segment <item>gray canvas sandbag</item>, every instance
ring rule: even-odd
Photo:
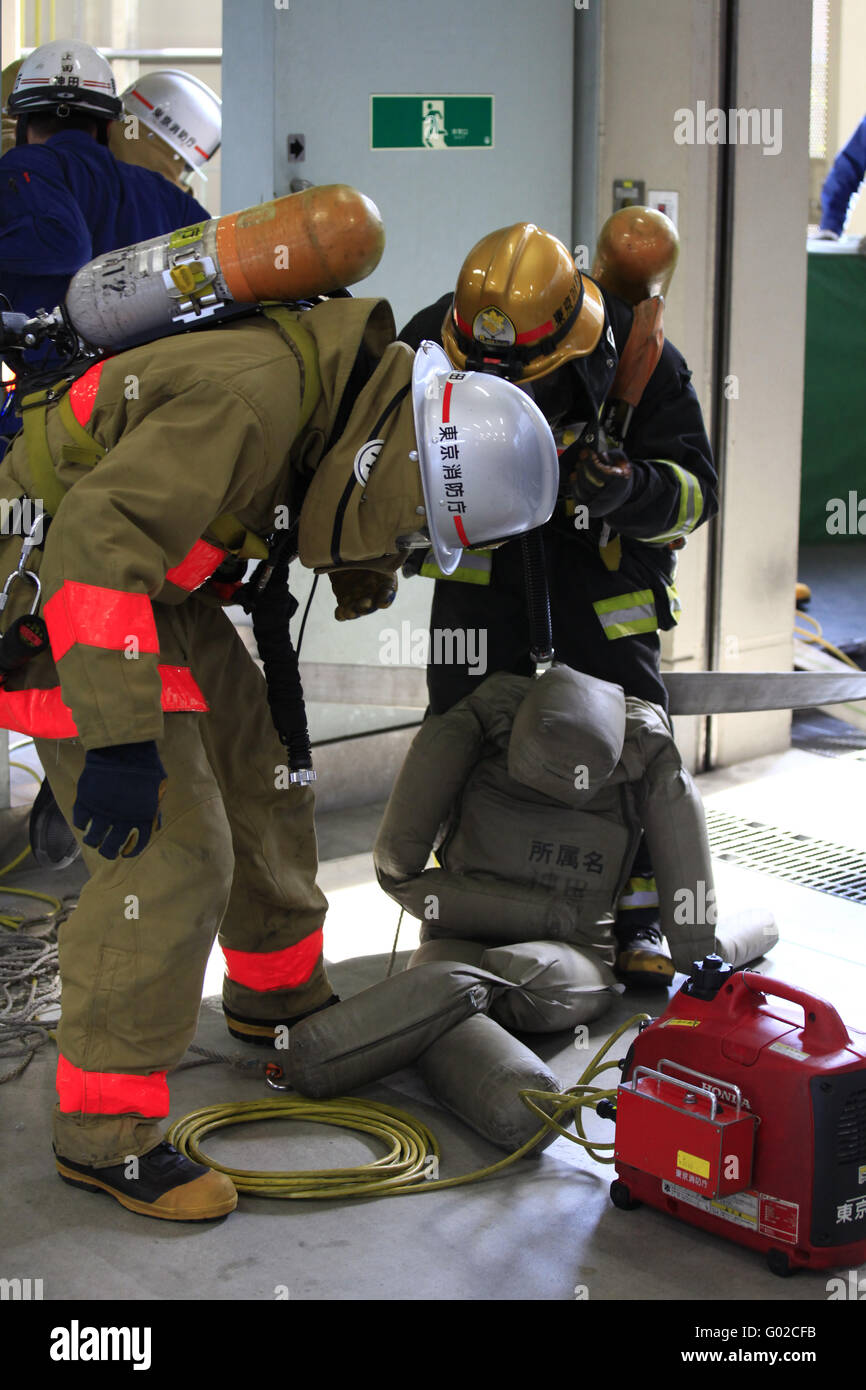
[[[407,964],[407,969],[412,969],[419,965],[434,961],[446,961],[457,962],[483,968],[482,960],[487,950],[486,943],[457,937],[439,937],[424,941],[415,951]]]
[[[519,1091],[525,1089],[559,1092],[562,1085],[540,1058],[487,1015],[477,1014],[452,1028],[429,1047],[418,1060],[419,1071],[432,1095],[491,1143],[510,1152],[525,1144],[541,1128],[541,1122],[519,1098]],[[537,1154],[557,1137],[556,1131],[549,1131],[531,1152]]]
[[[507,1028],[530,1033],[548,1033],[570,1028],[599,1018],[622,991],[611,969],[592,952],[558,941],[532,941],[486,949],[480,961],[481,967],[511,982],[517,987],[500,995],[490,1006],[489,1015]]]
[[[616,767],[622,753],[626,724],[626,705],[622,687],[564,666],[554,666],[531,685],[514,718],[508,748],[508,772],[514,780],[568,806],[580,806],[592,800]],[[586,769],[586,780],[575,778],[576,764]]]
[[[762,908],[741,910],[722,919],[716,930],[716,952],[738,969],[766,954],[779,941],[779,932],[772,913]]]
[[[352,1091],[412,1064],[437,1037],[487,1006],[493,994],[509,985],[480,969],[447,962],[431,962],[388,978],[353,997],[309,1017],[293,1027],[289,1039],[287,1074],[292,1085],[305,1096],[327,1098]]]

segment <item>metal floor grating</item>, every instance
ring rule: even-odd
[[[711,850],[714,857],[781,878],[795,884],[866,905],[866,852],[744,819],[728,812],[707,809],[705,814]]]

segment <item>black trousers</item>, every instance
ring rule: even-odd
[[[431,713],[441,714],[476,689],[484,676],[499,671],[532,676],[536,666],[530,657],[529,623],[521,542],[512,541],[494,551],[490,585],[481,585],[452,580],[436,582],[431,615],[431,639],[427,681]],[[544,542],[556,660],[595,677],[621,685],[626,694],[667,707],[667,693],[660,674],[660,643],[657,631],[608,639],[592,604],[612,592],[629,591],[629,581],[619,575],[598,576],[587,565],[569,537],[545,527]],[[471,641],[436,641],[435,632],[472,632]],[[457,659],[469,653],[472,662]]]

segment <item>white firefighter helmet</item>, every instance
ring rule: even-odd
[[[518,386],[486,373],[454,371],[444,352],[435,343],[424,341],[417,352],[413,368],[412,387],[415,428],[428,529],[437,564],[445,575],[455,571],[465,549],[500,542],[544,524],[553,512],[559,486],[558,455],[551,430],[539,409]]]
[[[143,74],[122,95],[124,108],[161,139],[194,170],[200,171],[216,152],[221,143],[221,100],[204,82],[181,70],[167,69]]]
[[[52,40],[39,47],[22,62],[7,104],[10,114],[17,116],[39,111],[54,111],[59,115],[85,113],[108,120],[115,120],[121,115],[122,107],[110,65],[95,48],[80,40]]]

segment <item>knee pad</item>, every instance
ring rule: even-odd
[[[520,1099],[519,1090],[528,1089],[558,1092],[562,1085],[540,1058],[487,1015],[477,1014],[454,1027],[430,1046],[418,1060],[419,1071],[433,1096],[491,1143],[510,1152],[523,1145],[539,1131],[541,1122]],[[553,1129],[543,1136],[532,1153],[539,1152],[559,1136]],[[553,1114],[555,1106],[545,1104],[542,1108]]]
[[[489,1009],[491,1017],[506,1027],[522,1032],[553,1032],[591,1021],[603,1014],[622,990],[611,970],[590,950],[576,947],[562,941],[530,941],[485,950],[479,962],[481,968],[509,981],[516,987],[496,997]]]

